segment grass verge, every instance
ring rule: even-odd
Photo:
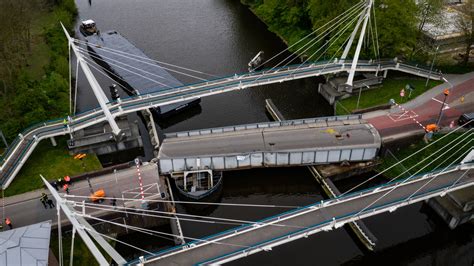
[[[453,133],[439,141],[433,144],[424,150],[406,160],[401,164],[399,164],[384,173],[385,177],[392,179],[398,176],[401,178],[406,178],[413,174],[419,174],[445,167],[454,162],[454,164],[459,163],[464,156],[459,159],[457,158],[466,153],[471,149],[474,144],[474,136],[472,132],[461,135],[464,133]],[[394,156],[388,155],[383,159],[383,163],[376,168],[377,171],[382,171],[388,168],[411,155],[427,145],[424,141],[420,141],[407,147],[394,152]],[[433,138],[433,141],[437,140],[445,135],[438,135]],[[447,149],[452,148],[451,150],[442,155]],[[408,173],[404,173],[406,169],[408,169]],[[453,144],[449,142],[454,141]],[[427,160],[422,161],[427,158]]]
[[[430,89],[442,83],[443,82],[431,80],[430,81],[427,88],[425,88],[426,80],[418,79],[385,79],[381,87],[365,91],[361,93],[358,109],[362,109],[376,106],[388,103],[390,99],[394,99],[398,103],[404,103],[415,98]],[[350,112],[356,110],[357,104],[358,94],[356,93],[349,98],[337,102],[346,108]],[[407,90],[405,96],[402,100],[399,93],[407,84],[411,84],[415,88],[408,98],[409,93]],[[337,108],[337,114],[346,114],[348,113],[341,108]]]
[[[84,159],[84,169],[80,160],[73,160],[73,156],[69,155],[66,143],[66,137],[62,137],[57,139],[58,146],[54,147],[52,146],[48,139],[40,142],[28,160],[5,192],[5,196],[11,196],[22,193],[41,188],[43,184],[39,176],[41,174],[50,181],[67,175],[71,176],[86,172],[97,170],[103,168],[95,154],[90,154]]]
[[[74,242],[73,265],[98,265],[97,261],[85,244],[81,237],[77,234],[76,234]],[[63,255],[63,259],[64,265],[70,265],[70,253],[72,241],[72,237],[71,233],[63,234],[62,241]],[[57,259],[59,260],[59,242],[57,234],[53,233],[51,236],[50,247]],[[109,255],[104,252],[100,246],[96,242],[96,244],[102,252],[107,260],[112,261]],[[114,243],[111,244],[114,245]]]

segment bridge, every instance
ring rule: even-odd
[[[377,131],[372,125],[361,119],[361,115],[350,115],[348,116],[324,117],[316,118],[240,125],[218,128],[206,129],[166,134],[159,151],[158,156],[161,174],[172,174],[201,169],[222,170],[231,170],[260,167],[278,167],[308,165],[373,160],[377,155],[381,145],[381,139]]]
[[[350,65],[342,62],[323,63],[310,63],[301,67],[297,66],[290,66],[283,69],[277,69],[270,71],[262,71],[232,76],[170,89],[163,92],[145,94],[137,96],[125,98],[118,102],[114,101],[106,103],[106,107],[110,112],[112,118],[154,107],[163,106],[192,99],[200,98],[222,93],[264,85],[334,73],[350,71]],[[41,140],[57,136],[68,135],[74,131],[107,121],[107,117],[102,108],[96,108],[73,116],[70,124],[65,128],[62,122],[63,118],[36,124],[26,129],[16,138],[3,158],[3,163],[0,169],[0,179],[4,188],[8,186],[26,161],[34,149]],[[435,79],[442,79],[441,75],[434,75],[428,70],[406,64],[398,63],[392,61],[374,62],[365,61],[357,64],[357,71],[373,71],[396,70],[425,77],[430,76]]]
[[[329,231],[339,228],[348,223],[386,212],[393,212],[402,207],[434,197],[443,196],[447,193],[474,185],[474,174],[471,170],[474,166],[473,161],[406,179],[388,183],[383,185],[347,194],[274,216],[251,224],[238,227],[179,246],[171,248],[129,263],[134,264],[139,262],[152,265],[187,265],[196,264],[201,265],[225,263],[263,251],[270,251],[277,246],[324,231]]]
[[[365,31],[373,6],[373,1],[369,0],[366,4],[362,1],[349,10],[353,13],[345,13],[346,17],[356,16],[348,26],[357,21],[353,32],[347,42],[343,53],[340,59],[336,58],[328,61],[310,62],[305,61],[301,64],[277,67],[255,72],[238,74],[171,88],[159,91],[121,99],[117,101],[109,101],[104,93],[103,89],[95,78],[88,64],[77,45],[79,41],[72,38],[63,26],[64,32],[68,40],[69,46],[77,58],[77,64],[83,71],[99,103],[100,108],[89,110],[73,116],[66,127],[62,122],[63,118],[36,124],[26,129],[15,139],[2,159],[2,164],[0,168],[0,179],[3,189],[7,188],[38,144],[41,140],[57,136],[71,134],[75,131],[100,123],[108,122],[118,140],[122,137],[121,131],[115,122],[115,118],[126,114],[143,110],[154,107],[159,107],[218,94],[265,85],[312,77],[343,72],[349,72],[347,84],[351,87],[355,72],[373,72],[378,73],[382,71],[395,70],[411,74],[438,80],[444,79],[440,73],[392,60],[359,60],[359,54],[364,39]],[[361,28],[359,40],[352,60],[346,59],[359,28]],[[345,25],[342,29],[347,30]],[[344,32],[340,31],[339,36]]]

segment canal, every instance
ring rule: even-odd
[[[100,31],[117,30],[143,51],[151,58],[219,76],[231,75],[247,71],[247,62],[262,49],[268,58],[286,48],[285,44],[276,36],[244,6],[236,0],[88,0],[77,0],[79,19],[94,19]],[[377,251],[369,254],[359,244],[348,230],[342,229],[316,235],[275,248],[270,252],[260,253],[232,263],[236,265],[248,264],[253,265],[341,265],[393,264],[408,265],[472,265],[474,231],[472,226],[463,226],[451,232],[429,208],[420,203],[400,209],[391,214],[384,214],[364,220],[378,239]],[[305,79],[203,98],[200,107],[161,124],[162,132],[168,132],[264,121],[270,120],[265,113],[264,100],[270,98],[288,119],[332,115],[332,109],[317,93],[317,79]],[[218,201],[226,203],[239,203],[302,206],[323,199],[322,193],[317,183],[306,168],[260,169],[225,173],[224,188]],[[220,207],[203,210],[194,210],[178,205],[178,211],[218,217],[246,220],[255,220],[288,210],[284,208],[258,208]],[[232,227],[231,225],[182,222],[185,236],[199,238]],[[79,79],[78,111],[97,107],[97,102],[83,77]],[[133,235],[133,244],[152,249],[159,249],[171,244],[167,241],[141,235]],[[368,177],[361,176],[349,181],[335,183],[344,191]],[[144,158],[150,158],[151,154],[149,140],[144,135]],[[97,73],[97,79],[106,87],[111,81]],[[119,245],[118,250],[132,256],[137,254]],[[182,83],[197,82],[188,78],[176,76]],[[145,131],[141,124],[141,132]]]

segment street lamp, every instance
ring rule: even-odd
[[[446,100],[450,92],[450,89],[446,88],[448,89],[444,89],[443,93],[444,95],[444,99],[442,104],[440,110],[436,124],[438,128],[440,128],[440,124],[442,115],[442,112],[444,108]]]
[[[360,109],[359,108],[359,104],[362,90],[362,89],[363,88],[359,88],[358,100],[357,101],[356,110]],[[361,84],[365,85],[369,90],[370,88],[367,84],[363,83]]]
[[[427,79],[425,86],[426,89],[428,87],[428,85],[431,75],[433,69],[437,54],[439,49],[439,44],[436,49],[434,57],[432,61],[430,71],[428,76]]]

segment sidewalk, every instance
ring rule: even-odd
[[[401,104],[406,109],[413,109],[419,106],[428,102],[434,98],[442,93],[447,88],[451,88],[450,84],[446,83],[443,83],[429,90],[408,102]],[[453,85],[454,88],[453,92],[457,94],[456,91],[456,87],[463,83],[468,82],[474,78],[474,72],[464,74],[460,75],[449,75],[445,78]],[[368,119],[384,115],[391,113],[395,113],[399,112],[398,108],[392,108],[387,110],[381,110],[369,112],[363,114],[363,119]],[[474,86],[471,90],[471,92],[474,92]],[[452,95],[449,100],[450,100],[454,97]],[[467,92],[464,93],[469,93],[469,91]]]
[[[5,217],[10,217],[14,226],[17,227],[36,223],[47,220],[57,221],[57,212],[56,208],[50,209],[45,209],[39,199],[42,192],[46,193],[52,199],[48,190],[44,189],[37,190],[5,198],[5,207],[3,211],[3,203],[0,207],[2,212],[5,211]],[[119,171],[115,174],[114,173],[89,179],[94,190],[101,188],[105,190],[108,197],[117,197],[117,204],[121,204],[122,193],[126,191],[135,189],[136,193],[129,193],[124,195],[125,198],[139,197],[138,193],[139,181],[137,176],[136,167],[132,167],[127,169]],[[140,166],[143,186],[147,186],[159,182],[157,165],[152,163]],[[87,197],[90,195],[90,189],[87,180],[74,182],[70,188],[70,195],[75,195]],[[81,197],[76,201],[88,200]],[[109,201],[105,201],[104,204],[110,204]],[[64,194],[64,191],[60,190],[60,194]]]
[[[363,114],[363,118],[375,126],[384,140],[392,139],[419,134],[424,134],[424,130],[422,126],[437,122],[438,117],[444,98],[443,90],[452,87],[447,82],[433,88],[409,102],[403,104],[399,107],[395,106],[388,110],[381,110]],[[442,126],[449,126],[452,121],[457,125],[457,120],[462,113],[469,112],[474,112],[474,72],[462,75],[450,76],[447,79],[452,83],[453,88],[446,101],[447,105],[443,111],[442,118],[440,124]],[[461,101],[461,97],[464,97],[464,101]]]

